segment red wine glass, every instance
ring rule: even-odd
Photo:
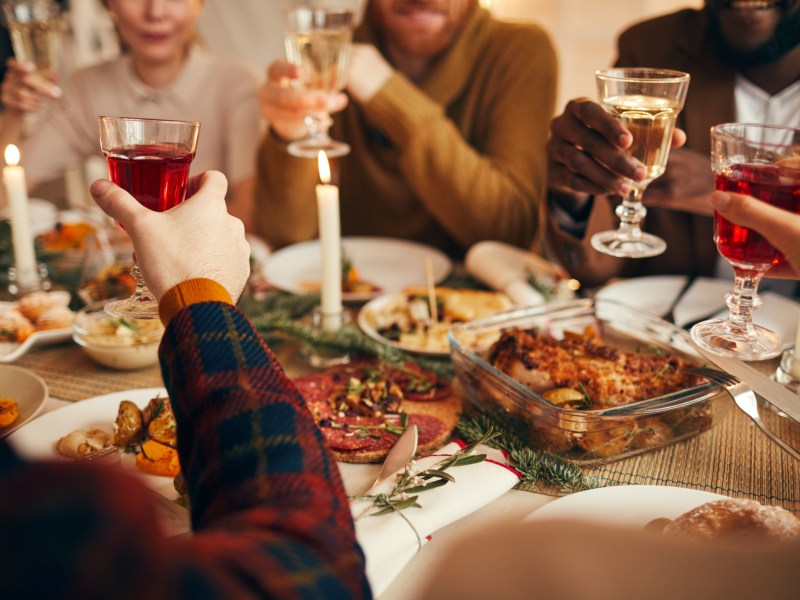
[[[190,165],[195,155],[200,126],[198,122],[102,116],[98,118],[101,149],[108,162],[109,178],[132,195],[141,205],[158,212],[167,211],[185,200]],[[158,318],[158,304],[145,283],[138,267],[135,263],[131,273],[136,281],[136,289],[132,297],[107,303],[105,307],[106,312],[114,316],[135,319],[149,319]]]
[[[715,212],[714,240],[721,255],[732,264],[735,275],[734,289],[725,296],[730,311],[727,318],[706,321],[694,326],[691,331],[692,339],[703,348],[720,355],[746,360],[764,360],[781,354],[783,341],[779,335],[752,322],[752,314],[762,303],[757,292],[758,286],[765,273],[774,266],[784,262],[785,258],[765,237],[753,230],[734,224]],[[794,213],[800,212],[800,146],[800,129],[765,125],[729,123],[711,128],[711,154],[716,190],[745,194]]]

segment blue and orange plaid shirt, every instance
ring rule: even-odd
[[[0,441],[0,597],[134,598],[138,600],[164,598],[361,598],[370,596],[362,553],[356,541],[348,503],[337,467],[303,400],[250,322],[233,305],[206,301],[180,310],[169,322],[160,351],[163,376],[177,420],[179,455],[192,500],[192,536],[165,538],[147,489],[121,470],[92,465],[24,461],[15,455],[7,443]]]

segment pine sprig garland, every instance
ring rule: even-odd
[[[433,371],[440,379],[450,380],[455,376],[449,357],[437,358],[414,355],[376,341],[362,333],[358,327],[352,324],[345,325],[336,332],[326,332],[313,327],[303,320],[319,302],[319,294],[295,295],[277,292],[269,294],[259,302],[249,300],[245,303],[240,303],[240,307],[248,316],[257,330],[271,344],[276,344],[286,337],[291,338],[312,349],[332,351],[353,356],[364,356],[373,357],[390,364],[394,363],[415,362],[423,368]]]
[[[550,453],[528,447],[509,429],[488,413],[480,412],[470,416],[463,415],[457,426],[460,434],[466,442],[470,442],[485,436],[487,431],[494,431],[500,434],[491,440],[487,445],[506,451],[511,459],[513,466],[523,475],[522,484],[532,486],[540,481],[556,487],[565,492],[574,492],[599,486],[597,480],[586,476],[578,466]]]

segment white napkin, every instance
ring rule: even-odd
[[[493,289],[504,292],[517,306],[530,306],[545,303],[545,297],[528,283],[529,274],[553,276],[556,272],[556,267],[534,254],[501,242],[493,241],[483,241],[472,246],[465,257],[465,267],[469,273]]]
[[[475,511],[513,488],[519,481],[520,475],[509,466],[504,454],[500,451],[484,446],[478,446],[477,453],[487,455],[487,460],[475,464],[451,468],[446,471],[454,477],[455,481],[419,494],[418,502],[423,508],[407,508],[402,511],[402,517],[395,513],[376,516],[362,515],[369,504],[358,500],[351,502],[351,511],[355,519],[356,536],[366,556],[366,571],[374,596],[379,596],[420,548],[420,541],[427,543],[435,531]],[[418,472],[428,469],[463,446],[458,442],[452,442],[433,455],[418,459],[416,463]],[[378,492],[388,492],[394,487],[394,477],[390,477],[380,485]]]
[[[597,292],[596,298],[613,300],[651,312],[660,316],[667,312],[671,303],[682,287],[686,278],[682,276],[648,276],[624,280],[607,286]],[[733,280],[699,277],[685,293],[674,309],[675,323],[682,327],[691,322],[701,318],[727,318],[728,310],[725,304],[725,295],[733,288]],[[782,337],[785,347],[791,345],[796,338],[800,306],[796,301],[771,291],[765,290],[759,294],[764,304],[753,313],[753,321],[775,332]],[[769,279],[764,285],[769,286]]]

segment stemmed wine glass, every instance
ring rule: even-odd
[[[286,53],[288,61],[297,66],[300,71],[299,82],[303,89],[331,96],[345,88],[354,21],[353,11],[348,9],[309,7],[285,7],[284,12]],[[328,134],[332,119],[326,111],[318,111],[307,114],[304,121],[308,129],[308,137],[290,143],[287,148],[291,155],[315,159],[322,150],[329,157],[344,156],[350,152],[350,147],[345,143],[332,140]]]
[[[141,205],[158,212],[163,212],[181,203],[185,198],[190,165],[195,155],[200,126],[199,122],[102,116],[98,118],[101,149],[108,162],[109,178],[132,195]],[[158,319],[158,304],[143,281],[138,265],[134,264],[131,273],[136,281],[136,292],[127,299],[110,302],[105,305],[106,312],[114,316],[136,319]]]
[[[766,271],[785,260],[784,256],[760,234],[748,228],[735,225],[716,212],[715,216],[714,239],[718,250],[733,266],[735,277],[734,289],[726,295],[726,302],[730,310],[728,318],[705,321],[694,326],[691,331],[691,338],[700,346],[717,354],[745,360],[764,360],[780,354],[783,340],[777,334],[752,322],[752,312],[762,304],[757,293],[759,283]],[[711,128],[711,155],[716,189],[745,194],[794,213],[800,212],[800,129],[766,125],[728,123]]]
[[[15,56],[18,61],[29,62],[36,66],[37,74],[46,78],[55,75],[58,69],[58,59],[61,29],[60,6],[52,0],[6,0],[2,5],[5,22],[8,28]]]
[[[616,257],[641,258],[658,255],[665,251],[666,243],[659,237],[643,232],[640,227],[647,210],[642,206],[641,198],[648,184],[664,173],[676,119],[683,106],[690,78],[688,74],[671,70],[647,68],[613,68],[596,71],[596,80],[599,99],[604,108],[621,121],[634,137],[628,152],[646,166],[646,175],[643,181],[631,181],[632,190],[615,210],[621,221],[618,229],[598,233],[591,237],[592,248]]]

